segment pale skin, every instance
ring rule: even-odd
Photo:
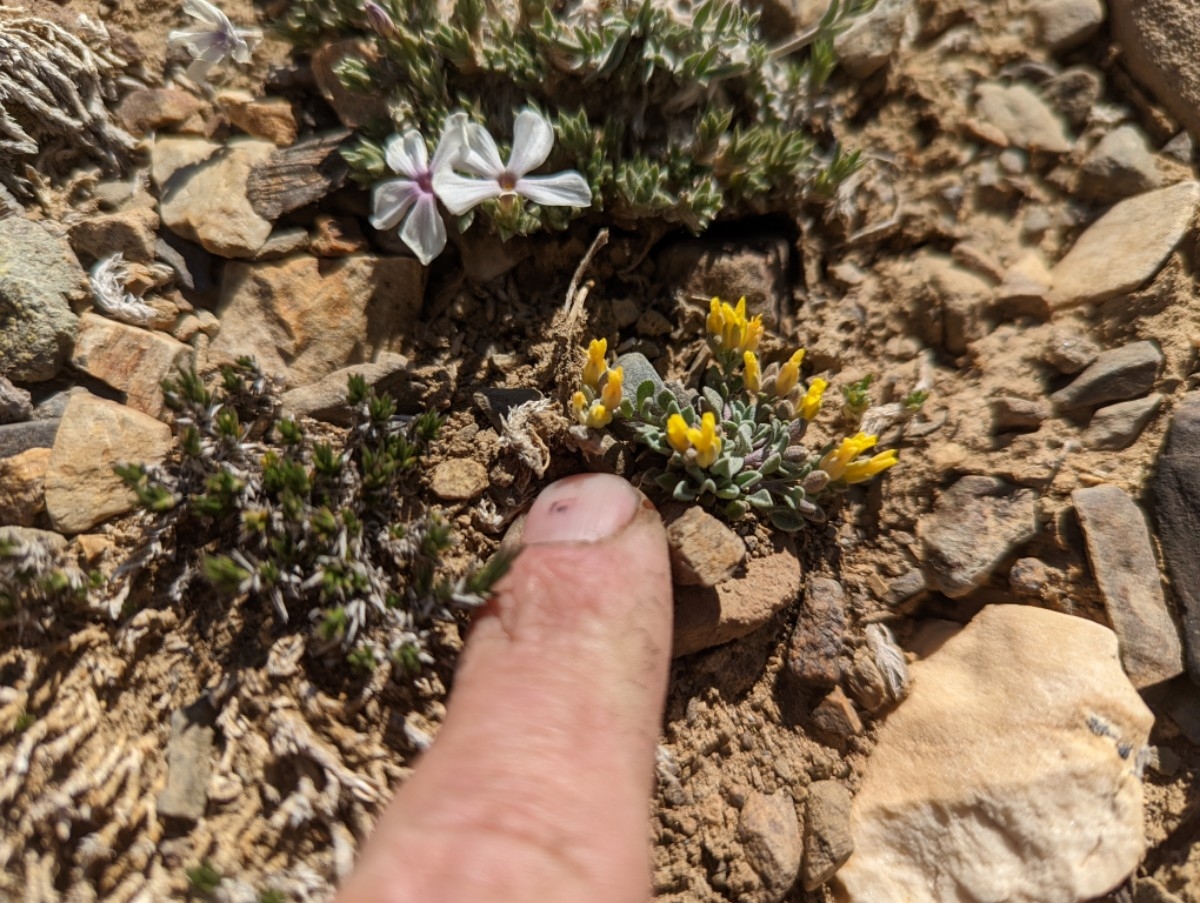
[[[520,556],[493,599],[474,623],[457,672],[444,727],[381,818],[356,867],[337,897],[337,903],[546,903],[642,903],[649,899],[650,865],[647,812],[670,659],[672,595],[664,528],[650,503],[618,477],[595,474],[563,479],[544,490],[529,513]]]

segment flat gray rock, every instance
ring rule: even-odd
[[[1052,285],[1046,299],[1052,309],[1063,308],[1083,303],[1097,303],[1134,291],[1154,277],[1183,238],[1190,230],[1200,199],[1200,183],[1187,181],[1121,201],[1090,226],[1077,240],[1072,248],[1051,270]]]
[[[1101,408],[1096,411],[1083,437],[1088,447],[1101,450],[1120,450],[1126,448],[1136,440],[1146,425],[1158,411],[1164,396],[1156,393],[1151,395]]]
[[[214,745],[215,732],[211,723],[213,715],[210,707],[203,703],[196,703],[185,709],[176,710],[171,716],[171,734],[166,751],[168,765],[167,784],[157,801],[157,810],[160,815],[194,822],[203,817],[207,804],[207,787],[212,768],[211,758]]]
[[[811,783],[806,804],[804,854],[802,877],[804,888],[811,892],[828,881],[853,852],[853,841],[850,824],[852,798],[846,787],[836,780],[823,780]]]
[[[0,219],[0,328],[0,374],[16,382],[39,382],[53,378],[66,362],[75,336],[77,321],[69,303],[87,297],[86,275],[66,240],[53,235],[37,223],[16,216]]]
[[[924,547],[926,573],[931,587],[954,599],[964,596],[985,583],[999,564],[1027,541],[1037,535],[1036,495],[1032,490],[1015,487],[996,477],[972,475],[962,478],[942,494],[933,512],[919,520],[918,532]]]
[[[1085,196],[1107,199],[1123,198],[1151,191],[1161,186],[1163,179],[1146,136],[1136,125],[1125,124],[1108,133],[1086,157],[1081,167],[1080,189]]]
[[[19,454],[33,448],[49,448],[53,446],[60,422],[59,418],[0,425],[0,458],[8,457]]]
[[[30,393],[26,390],[17,387],[4,376],[0,376],[0,424],[15,423],[29,420],[33,414],[33,407]]]
[[[1200,556],[1197,552],[1197,539],[1200,535],[1200,392],[1190,392],[1177,409],[1151,485],[1154,503],[1152,508],[1171,585],[1181,605],[1187,669],[1193,681],[1200,683]]]
[[[1059,153],[1069,152],[1073,142],[1061,117],[1036,93],[1027,85],[1020,83],[1009,86],[991,83],[978,86],[975,107],[975,112],[978,117],[1001,132],[1010,144],[1021,148]]]
[[[1142,395],[1153,387],[1163,360],[1162,352],[1153,342],[1140,341],[1103,352],[1068,385],[1051,396],[1051,401],[1057,409],[1066,411],[1101,405],[1109,402],[1122,401]]]
[[[1132,499],[1118,486],[1108,484],[1074,490],[1072,498],[1085,535],[1089,559],[1104,600],[1109,619],[1118,638],[1121,662],[1132,683],[1140,689],[1172,678],[1183,672],[1183,652],[1178,629],[1166,604],[1145,515]]]

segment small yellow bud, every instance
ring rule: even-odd
[[[820,412],[823,394],[828,385],[826,381],[818,377],[812,380],[800,405],[801,416],[807,421],[813,420]]]
[[[600,402],[593,402],[588,410],[586,418],[586,426],[593,429],[600,429],[608,425],[612,420],[611,412]]]
[[[717,338],[721,336],[724,325],[724,319],[722,310],[723,304],[717,296],[711,299],[710,308],[710,312],[707,319],[706,326],[708,333]]]
[[[609,411],[613,411],[620,407],[623,397],[623,367],[608,369],[604,386],[601,392],[600,400]]]
[[[828,474],[831,480],[836,480],[841,477],[850,463],[868,449],[875,445],[878,437],[860,432],[856,436],[843,439],[840,445],[823,456],[819,463],[817,468]]]
[[[866,480],[898,463],[897,450],[891,449],[884,452],[876,454],[868,460],[863,462],[854,462],[846,466],[845,471],[842,476],[843,480],[847,483],[857,483]]]
[[[674,450],[680,453],[686,452],[690,446],[688,435],[688,429],[685,419],[679,414],[672,414],[669,418],[667,424],[667,440]]]
[[[743,353],[744,369],[744,380],[747,391],[753,394],[757,394],[761,388],[761,371],[760,364],[757,357],[753,351],[747,351]]]
[[[602,338],[591,341],[587,350],[587,359],[583,367],[582,376],[583,383],[594,391],[598,391],[599,381],[607,370],[606,356],[607,352],[607,340]]]
[[[721,449],[722,441],[716,432],[716,424],[715,417],[712,412],[707,412],[702,415],[700,428],[688,428],[687,433],[687,439],[696,452],[696,464],[702,468],[707,468],[714,463]]]
[[[798,349],[782,367],[776,379],[776,394],[780,397],[786,397],[798,383],[800,374],[800,367],[805,355],[805,349]]]
[[[582,424],[586,424],[587,416],[586,412],[588,405],[587,399],[583,391],[576,391],[571,398],[571,409],[576,421]]]
[[[745,351],[756,352],[764,333],[764,328],[761,315],[756,315],[747,322],[745,336],[741,347]]]

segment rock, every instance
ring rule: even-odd
[[[504,421],[514,409],[525,403],[540,400],[544,397],[540,391],[530,388],[485,388],[473,395],[473,401],[478,408],[487,418],[493,429],[499,434],[504,433]]]
[[[922,595],[927,591],[928,586],[924,572],[918,568],[914,568],[907,571],[889,583],[885,592],[881,598],[882,602],[889,607],[894,608]]]
[[[787,275],[790,263],[789,243],[782,239],[767,238],[756,242],[722,242],[709,239],[684,239],[666,246],[657,257],[658,274],[665,283],[678,285],[684,294],[708,298],[718,296],[733,304],[744,295],[750,313],[762,313],[769,326],[790,301]]]
[[[177,173],[206,161],[221,149],[222,145],[202,138],[166,136],[157,138],[151,146],[150,153],[151,178],[155,188],[162,192]]]
[[[1161,148],[1162,155],[1188,166],[1192,165],[1195,155],[1195,142],[1190,134],[1185,130],[1178,133]]]
[[[145,88],[132,91],[123,97],[116,111],[117,119],[126,130],[136,135],[144,135],[166,127],[179,125],[205,111],[207,105],[197,97],[181,90],[172,88]]]
[[[1200,685],[1200,557],[1196,553],[1196,539],[1200,534],[1200,392],[1193,391],[1185,395],[1177,408],[1152,481],[1153,512],[1161,544],[1164,561],[1175,594],[1181,605],[1187,666],[1192,681]]]
[[[394,350],[411,330],[421,311],[425,270],[414,258],[394,258],[356,255],[325,262],[303,254],[278,261],[250,264],[237,262],[226,265],[216,313],[223,327],[209,350],[219,358],[232,359],[249,353],[267,373],[284,378],[290,388],[310,384],[344,366],[367,362],[383,351]]]
[[[1043,359],[1064,374],[1076,374],[1095,361],[1101,352],[1099,346],[1087,336],[1082,336],[1070,331],[1058,329],[1053,334],[1043,355]]]
[[[676,584],[705,587],[715,587],[733,573],[746,556],[745,544],[741,538],[722,522],[699,506],[694,505],[687,508],[682,515],[668,522],[667,532],[673,579]]]
[[[975,106],[976,116],[999,131],[1010,144],[1024,149],[1061,153],[1070,152],[1073,142],[1061,117],[1045,103],[1029,85],[1018,83],[1008,86],[992,83],[978,85]]]
[[[742,844],[747,861],[760,878],[764,893],[758,899],[780,901],[793,886],[799,874],[803,849],[801,831],[793,800],[787,792],[782,790],[769,795],[756,791],[749,794],[742,808],[738,825],[738,837]]]
[[[189,291],[205,294],[213,288],[211,273],[213,257],[197,244],[186,240],[168,231],[156,240],[155,251],[157,259],[171,267],[178,286]]]
[[[350,38],[321,45],[311,56],[311,69],[319,90],[344,126],[357,129],[372,122],[390,122],[388,106],[383,92],[359,92],[346,87],[335,72],[344,59],[357,59],[372,63],[378,63],[377,53],[367,41]]]
[[[5,377],[0,374],[0,424],[5,424],[25,421],[30,419],[33,415],[33,407],[30,393],[26,390],[17,387]]]
[[[636,322],[636,330],[641,336],[658,337],[668,335],[674,327],[671,321],[657,310],[647,310],[641,314]]]
[[[673,655],[678,657],[722,644],[749,634],[763,626],[777,613],[793,601],[800,589],[802,566],[791,541],[787,540],[774,553],[749,559],[746,563],[744,575],[724,581],[714,588],[676,586],[675,602]]]
[[[51,452],[49,448],[33,448],[14,456],[0,458],[0,525],[32,527],[45,507],[44,482]]]
[[[404,355],[391,352],[382,352],[375,362],[348,366],[334,371],[317,382],[284,392],[282,399],[282,415],[295,418],[304,416],[347,427],[353,422],[354,415],[348,404],[348,381],[351,376],[362,376],[368,387],[376,389],[378,394],[390,394],[387,386],[399,376],[406,373],[409,363]]]
[[[1118,638],[1122,663],[1133,684],[1140,689],[1176,676],[1185,670],[1179,633],[1165,600],[1145,513],[1118,486],[1107,484],[1073,490],[1072,499],[1083,529],[1093,573],[1100,588],[1110,622]]]
[[[840,660],[843,650],[846,621],[844,589],[838,581],[825,577],[813,576],[808,578],[803,597],[803,603],[790,640],[787,657],[787,668],[803,685],[817,687],[831,687],[841,681],[842,671]]]
[[[280,147],[285,147],[294,143],[298,134],[298,126],[291,102],[281,97],[266,97],[256,98],[246,91],[223,91],[217,97],[217,102],[232,124],[253,137],[267,140]]]
[[[1034,6],[1034,12],[1039,22],[1042,41],[1053,52],[1060,53],[1073,49],[1088,41],[1098,30],[1105,17],[1105,9],[1101,0],[1040,0]]]
[[[265,219],[274,222],[284,214],[316,202],[343,185],[350,169],[338,150],[352,133],[347,130],[337,130],[311,136],[290,147],[277,150],[268,160],[253,167],[247,182],[247,196],[254,210]]]
[[[113,471],[113,465],[120,463],[158,464],[164,460],[172,444],[171,430],[166,424],[119,404],[84,393],[71,395],[55,440],[46,476],[46,508],[54,528],[65,535],[84,532],[113,516],[127,512],[134,507],[135,498]]]
[[[995,296],[998,308],[1012,316],[1030,314],[1045,320],[1048,312],[1045,299],[1051,283],[1050,271],[1043,255],[1037,250],[1024,255],[1005,271],[1003,281],[995,288]]]
[[[1053,283],[1046,300],[1054,308],[1063,308],[1082,303],[1098,303],[1135,290],[1153,278],[1182,239],[1189,232],[1200,197],[1200,183],[1188,181],[1126,199],[1115,205],[1080,236],[1067,255],[1052,268]]]
[[[817,730],[831,739],[839,746],[843,745],[850,737],[860,735],[863,730],[862,722],[853,705],[839,685],[834,688],[815,708],[812,713],[813,723]]]
[[[953,355],[963,354],[970,343],[982,337],[986,332],[981,315],[992,300],[992,288],[986,281],[948,256],[934,252],[919,252],[912,261],[909,279],[911,291],[910,306],[925,341],[934,345],[942,345]]]
[[[1021,430],[1036,430],[1050,415],[1050,407],[1043,399],[1033,400],[1007,396],[1000,396],[990,402],[993,421],[993,432],[998,433]]]
[[[274,230],[260,249],[250,258],[255,261],[263,261],[276,260],[301,252],[308,251],[310,244],[310,236],[307,229],[301,226],[278,228]]]
[[[134,207],[127,210],[111,214],[90,216],[72,225],[69,231],[70,242],[74,250],[85,262],[90,264],[119,252],[130,263],[151,263],[155,260],[159,216],[153,208]]]
[[[1099,101],[1104,88],[1102,75],[1090,66],[1075,66],[1067,68],[1050,79],[1041,86],[1042,95],[1066,120],[1072,127],[1081,128],[1089,121],[1093,107]]]
[[[50,419],[0,425],[0,459],[19,454],[34,448],[49,448],[53,445],[60,422],[58,419]]]
[[[1081,167],[1080,189],[1085,196],[1103,199],[1117,199],[1139,194],[1159,188],[1162,183],[1162,177],[1146,137],[1136,125],[1125,124],[1108,133],[1085,158]]]
[[[648,380],[654,384],[656,394],[666,387],[663,379],[645,355],[634,352],[619,355],[614,366],[623,368],[623,397],[629,400],[632,404],[636,404],[636,395],[638,387],[644,382]]]
[[[355,219],[348,217],[335,217],[325,214],[319,214],[316,218],[309,248],[312,253],[319,257],[341,257],[367,250],[367,242]]]
[[[1152,341],[1139,341],[1102,352],[1091,365],[1082,372],[1069,384],[1050,397],[1052,404],[1059,410],[1065,411],[1100,405],[1107,402],[1120,401],[1140,396],[1152,388],[1163,360],[1162,352]]]
[[[849,26],[834,36],[834,49],[839,67],[853,78],[866,78],[880,69],[895,56],[903,34],[905,18],[912,7],[910,0],[882,0],[867,12],[851,19]]]
[[[830,880],[850,856],[854,848],[850,827],[852,799],[846,787],[834,780],[815,781],[809,786],[806,804],[803,870],[803,885],[806,891],[813,891]]]
[[[1142,85],[1188,129],[1194,138],[1200,139],[1200,62],[1195,49],[1200,45],[1200,7],[1186,0],[1110,0],[1111,32],[1121,51],[1121,63]]]
[[[1038,533],[1035,491],[1013,487],[994,476],[970,475],[961,478],[942,494],[933,512],[918,521],[918,533],[923,545],[925,570],[931,586],[952,598],[961,598],[985,583],[1000,563]]]
[[[212,709],[206,702],[197,702],[185,709],[178,709],[172,713],[170,721],[171,735],[166,746],[167,768],[167,785],[156,801],[159,815],[193,822],[203,818],[207,805],[207,788],[211,773],[215,734]]]
[[[1038,558],[1019,558],[1013,565],[1009,572],[1008,577],[1009,586],[1014,594],[1027,597],[1040,597],[1043,590],[1049,583],[1050,575],[1050,568]]]
[[[78,323],[69,302],[82,300],[88,293],[86,276],[66,241],[51,234],[39,224],[16,216],[0,219],[0,331],[0,375],[17,382],[40,382],[53,378],[60,370],[70,351]]]
[[[67,540],[56,532],[34,528],[15,526],[0,526],[0,544],[13,544],[20,548],[25,547],[41,558],[54,561],[67,549]]]
[[[965,628],[933,623],[918,636],[912,695],[887,718],[868,762],[850,814],[854,852],[835,878],[850,903],[953,903],[1005,900],[1027,903],[1079,903],[1108,892],[1136,868],[1145,850],[1141,767],[1153,716],[1119,667],[1115,634],[1095,622],[1029,606],[994,605],[984,608]]]
[[[1164,397],[1157,393],[1145,397],[1100,408],[1095,413],[1082,439],[1088,447],[1100,450],[1120,450],[1126,448],[1136,440],[1148,422],[1157,413]]]
[[[166,334],[117,322],[93,313],[86,313],[81,317],[79,332],[71,361],[72,365],[125,394],[125,402],[129,407],[156,418],[162,415],[164,405],[161,384],[163,379],[174,376],[191,362],[192,348]]]
[[[486,468],[474,459],[448,459],[435,466],[430,476],[430,485],[433,492],[438,498],[448,501],[467,501],[483,493],[488,485],[488,473]]]
[[[256,139],[245,139],[230,143],[226,151],[180,173],[172,181],[160,204],[160,213],[163,223],[178,235],[198,243],[211,253],[228,258],[249,258],[262,247],[272,230],[272,224],[256,213],[246,196],[246,185],[252,166],[267,160],[274,151],[274,144]]]

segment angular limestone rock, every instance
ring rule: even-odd
[[[853,854],[836,876],[849,903],[1083,903],[1111,890],[1136,868],[1144,852],[1142,766],[1153,716],[1120,668],[1115,634],[1095,622],[1033,607],[998,604],[986,607],[966,626],[930,624],[914,646],[924,658],[913,665],[913,693],[884,723],[852,809]]]

